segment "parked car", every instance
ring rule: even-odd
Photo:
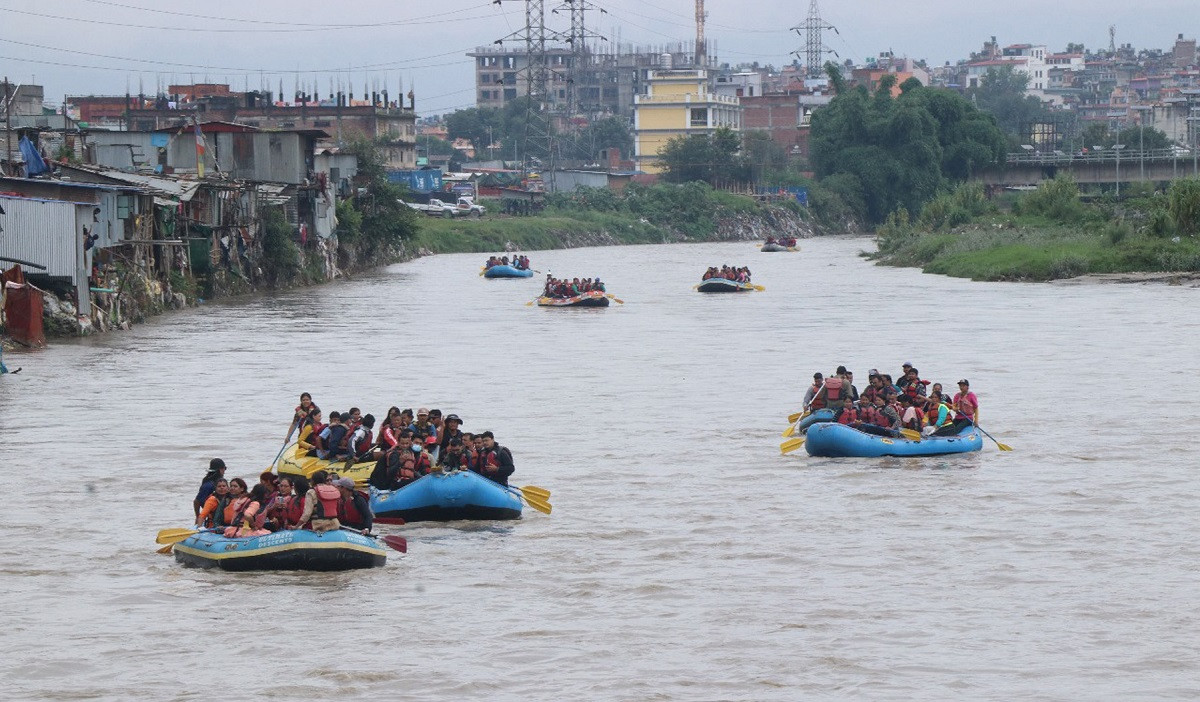
[[[431,199],[428,204],[412,203],[400,201],[407,206],[417,211],[422,212],[429,216],[438,216],[446,218],[451,218],[459,214],[456,210],[456,207],[445,203],[437,199]]]

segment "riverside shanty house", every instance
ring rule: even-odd
[[[164,240],[157,226],[153,195],[145,189],[117,184],[91,184],[38,179],[3,177],[0,181],[0,258],[22,264],[29,282],[66,294],[81,327],[98,323],[109,307],[103,299],[97,300],[93,293],[108,289],[95,284],[105,280],[100,271],[116,268],[119,262],[125,271],[135,267],[149,274],[159,273],[165,276],[180,253],[181,241]]]

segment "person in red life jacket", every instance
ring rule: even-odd
[[[215,483],[214,490],[206,499],[205,503],[197,514],[195,523],[197,527],[209,528],[226,526],[224,519],[225,510],[231,499],[229,492],[229,482],[220,477]]]
[[[361,417],[361,421],[348,440],[348,447],[355,460],[368,460],[372,457],[373,439],[373,428],[376,420],[371,413]]]
[[[368,481],[370,485],[382,490],[396,490],[410,483],[420,476],[420,445],[415,441],[411,429],[405,428],[400,433],[398,445],[384,456],[382,463],[377,463]]]
[[[847,404],[837,418],[837,423],[848,425],[852,425],[859,421],[859,413],[853,404]]]
[[[865,402],[872,403],[876,395],[882,394],[884,385],[884,380],[882,376],[878,374],[877,369],[871,369],[869,373],[869,383],[867,387],[860,396],[860,400]]]
[[[918,400],[916,400],[906,394],[901,396],[899,401],[902,408],[900,415],[903,428],[910,429],[919,432],[923,429],[924,423],[924,412],[916,405],[917,401],[923,402],[925,398],[918,396]]]
[[[347,527],[360,530],[365,535],[369,533],[373,525],[373,515],[367,497],[356,490],[354,480],[347,478],[341,478],[334,483],[339,490],[340,496],[338,519],[341,524]]]
[[[313,402],[310,393],[305,392],[300,394],[300,403],[294,410],[293,419],[289,426],[288,437],[290,437],[294,431],[301,430],[307,421],[312,410],[320,410]]]
[[[818,372],[813,374],[813,383],[806,391],[803,403],[803,409],[815,411],[824,407],[824,401],[817,397],[819,391],[823,389],[824,381],[823,374]]]
[[[905,378],[901,381],[903,384],[903,392],[911,398],[927,395],[927,388],[929,381],[920,380],[918,369],[909,367]]]
[[[508,478],[515,470],[511,451],[495,442],[493,432],[486,431],[481,434],[483,449],[479,456],[478,473],[504,486],[508,486]]]
[[[281,529],[289,529],[306,528],[307,524],[302,519],[305,509],[306,496],[312,491],[308,479],[302,476],[292,476],[291,481],[294,493],[289,497],[282,514]]]
[[[264,528],[274,532],[286,527],[286,518],[287,510],[293,496],[293,485],[292,478],[285,476],[280,476],[277,483],[277,492],[268,502],[263,512],[265,516]]]
[[[380,452],[380,458],[384,454],[400,445],[400,434],[406,428],[402,423],[402,418],[398,410],[397,413],[392,415],[389,422],[384,425],[380,433],[378,448]]]
[[[459,468],[468,470],[477,471],[478,467],[478,450],[476,446],[477,437],[465,431],[462,436],[462,455],[460,462]]]
[[[323,421],[323,416],[320,410],[314,409],[310,414],[306,424],[305,428],[301,430],[298,440],[299,450],[310,456],[316,456],[320,445],[320,436],[327,426]]]
[[[902,370],[895,384],[899,391],[904,391],[909,383],[909,372],[913,367],[912,362],[906,362],[902,364]]]
[[[259,484],[264,488],[264,498],[260,505],[264,508],[273,501],[278,493],[278,476],[269,470],[260,473],[260,479]]]
[[[814,397],[813,404],[820,402],[826,407],[835,411],[839,412],[847,400],[850,389],[846,377],[846,370],[845,366],[839,366],[834,376],[826,379],[822,388]]]
[[[341,496],[337,488],[329,483],[329,474],[325,471],[318,470],[312,476],[313,487],[305,494],[303,512],[299,520],[300,525],[311,521],[311,530],[317,532],[323,532],[340,529],[340,524],[337,517],[338,513],[338,506]]]

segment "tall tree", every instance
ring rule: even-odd
[[[990,68],[981,80],[980,85],[967,91],[967,97],[980,109],[993,115],[1001,129],[1010,134],[1025,137],[1031,124],[1047,120],[1050,116],[1049,112],[1037,97],[1025,95],[1029,79],[1026,74],[1015,70],[1013,66],[1003,66],[998,68]]]

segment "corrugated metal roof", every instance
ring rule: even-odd
[[[74,166],[74,168],[87,171],[103,177],[150,189],[167,196],[184,202],[190,201],[198,189],[204,184],[200,181],[185,180],[145,174],[130,173],[121,171]]]
[[[62,201],[27,198],[5,198],[4,207],[6,214],[0,216],[0,223],[3,227],[0,237],[0,255],[26,260],[46,267],[45,275],[65,278],[75,281],[79,269],[78,256],[82,254],[82,242],[77,236],[77,207],[81,205],[90,209],[92,205]]]

